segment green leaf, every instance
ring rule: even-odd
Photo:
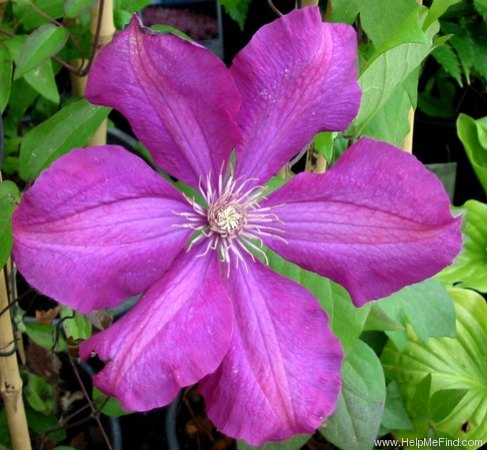
[[[313,142],[314,148],[316,152],[323,156],[328,163],[331,163],[333,158],[333,152],[334,146],[333,133],[329,132],[319,132],[314,138]]]
[[[412,329],[408,329],[408,344],[403,353],[390,343],[385,346],[381,359],[388,378],[396,380],[412,419],[427,415],[430,423],[434,423],[434,429],[453,437],[471,441],[466,447],[470,449],[476,448],[471,440],[476,439],[487,442],[487,423],[485,419],[487,411],[487,359],[484,352],[487,347],[487,304],[482,296],[472,291],[454,288],[449,291],[455,303],[457,334],[457,338],[431,338],[426,346],[415,334]],[[465,395],[453,406],[453,401],[449,401],[449,407],[431,404],[435,401],[434,394],[443,390],[466,390]],[[431,376],[431,389],[432,397],[422,393],[415,395],[418,384],[427,375]],[[431,417],[434,413],[440,420],[435,423]],[[461,392],[449,393],[459,398]],[[452,409],[444,419],[445,409]],[[417,402],[427,402],[426,406]],[[443,392],[439,398],[445,398]]]
[[[237,22],[241,30],[243,30],[248,11],[249,6],[250,4],[250,0],[219,0],[219,1],[231,18]]]
[[[443,185],[443,186],[451,201],[453,201],[457,171],[458,162],[454,161],[455,162],[439,163],[427,164],[426,167],[427,169],[436,175]]]
[[[277,442],[272,442],[259,446],[254,446],[250,445],[243,441],[237,441],[237,450],[295,450],[301,448],[310,439],[311,435],[299,435],[285,441]]]
[[[23,137],[20,154],[20,176],[25,180],[32,180],[45,168],[62,155],[74,148],[84,146],[88,140],[98,128],[110,110],[106,108],[92,105],[85,100],[81,99],[66,106],[49,119],[32,129]]]
[[[56,104],[59,104],[60,98],[56,82],[51,60],[46,59],[29,72],[24,75],[25,81],[35,90],[46,99]]]
[[[386,141],[397,146],[402,147],[405,136],[409,133],[410,129],[408,118],[411,105],[409,94],[403,86],[398,86],[384,105],[368,122],[361,132],[361,135],[372,137],[376,139]],[[418,75],[414,73],[412,75]]]
[[[357,340],[351,350],[346,356],[342,370],[343,381],[342,390],[335,413],[318,429],[326,439],[340,448],[350,450],[368,450],[374,448],[374,440],[378,434],[386,396],[386,391],[383,371],[377,355],[364,342]]]
[[[14,81],[12,85],[11,98],[15,98],[15,102],[11,101],[9,103],[9,114],[4,117],[4,130],[6,135],[8,134],[12,137],[17,136],[18,130],[18,126],[28,108],[33,104],[38,95],[36,91],[22,78],[21,79]]]
[[[418,108],[425,113],[433,117],[442,117],[446,118],[455,115],[454,106],[454,100],[457,90],[457,86],[444,72],[440,70],[427,81],[424,91],[420,91],[418,99]]]
[[[88,339],[92,334],[92,329],[91,324],[85,316],[81,314],[76,312],[69,308],[64,305],[61,310],[60,316],[62,320],[63,327],[65,334],[68,338],[79,339]]]
[[[25,42],[21,50],[19,57],[16,62],[17,64],[14,77],[16,80],[34,68],[43,61],[58,53],[63,48],[68,36],[68,32],[66,28],[62,27],[58,27],[50,23],[41,26],[30,35]]]
[[[119,9],[118,8],[114,10],[114,23],[116,28],[119,29],[123,29],[130,21],[132,17],[132,13],[129,12],[125,10]]]
[[[451,6],[462,1],[463,0],[434,0],[430,8],[427,16],[424,23],[424,29],[426,29],[443,15],[447,10]]]
[[[24,6],[30,6],[35,2],[31,0],[14,0],[11,2],[17,4],[15,5]]]
[[[97,0],[64,0],[64,9],[66,16],[71,18],[75,18],[86,12],[89,12],[90,10],[95,4]]]
[[[392,319],[379,305],[376,301],[372,305],[364,327],[364,331],[401,331],[405,330],[405,326],[402,323]]]
[[[26,413],[28,425],[31,430],[38,435],[44,435],[48,431],[59,425],[58,418],[53,415],[46,415],[37,411],[33,409],[27,404],[26,407]],[[66,432],[63,428],[55,432],[49,433],[49,441],[60,441],[66,439]]]
[[[351,130],[353,135],[360,135],[365,126],[380,109],[382,109],[388,100],[399,86],[402,85],[428,55],[433,48],[432,37],[437,31],[437,27],[430,27],[427,33],[429,37],[428,43],[424,44],[415,43],[401,44],[383,53],[369,65],[368,65],[359,78],[359,83],[362,89],[362,100],[360,109],[357,117]]]
[[[487,205],[474,200],[469,200],[461,207],[466,213],[463,219],[462,227],[464,236],[465,236],[462,250],[451,265],[438,274],[436,278],[446,285],[462,287],[475,289],[481,292],[487,292]]]
[[[362,3],[363,0],[332,0],[331,15],[331,22],[340,22],[349,24],[353,24],[359,14]]]
[[[392,2],[389,0],[364,0],[360,11],[361,23],[365,31],[373,43],[376,50],[371,59],[374,59],[386,51],[399,45],[407,43],[418,43],[427,44],[427,38],[422,29],[422,19],[419,18],[425,10],[425,8],[409,0],[396,0]],[[387,20],[383,19],[387,16]]]
[[[176,28],[169,25],[156,24],[151,26],[150,29],[164,34],[165,33],[169,33],[174,34],[182,38],[191,42],[194,40],[188,35],[181,31]]]
[[[414,389],[414,393],[412,397],[413,402],[412,409],[412,416],[414,419],[415,425],[422,434],[426,433],[429,427],[429,416],[430,418],[429,402],[431,391],[431,374],[427,373],[417,384]]]
[[[9,434],[8,422],[5,408],[1,408],[3,409],[0,409],[0,450],[7,450],[11,448],[10,433]]]
[[[135,12],[139,11],[146,6],[154,2],[151,0],[115,0],[115,7],[123,9],[132,13]]]
[[[434,422],[439,422],[448,417],[453,410],[456,406],[463,398],[466,395],[467,391],[466,389],[443,389],[437,391],[431,396],[430,401],[429,410],[430,408],[431,417]]]
[[[27,382],[25,398],[30,406],[36,411],[48,415],[52,413],[54,408],[54,387],[43,378],[31,372],[27,372]]]
[[[48,350],[52,350],[55,343],[56,331],[51,324],[47,324],[37,323],[25,323],[25,332],[29,338],[33,341],[38,345]],[[57,351],[61,351],[66,350],[66,343],[61,333],[57,333],[58,338],[54,350]]]
[[[13,60],[17,60],[19,58],[21,50],[26,41],[28,37],[27,35],[15,35],[1,42],[6,46]]]
[[[0,114],[4,111],[10,97],[11,88],[12,82],[12,75],[13,63],[12,58],[8,49],[4,45],[0,45]]]
[[[441,26],[442,31],[452,35],[448,43],[454,48],[468,84],[470,84],[470,74],[474,64],[474,62],[477,57],[475,49],[475,43],[470,34],[470,32],[467,26],[455,24],[451,22],[443,22]]]
[[[48,18],[41,15],[34,9],[30,6],[30,2],[23,2],[23,4],[14,4],[14,10],[15,16],[27,31],[33,30],[41,25],[49,22]],[[64,11],[63,2],[58,0],[36,0],[35,3],[38,8],[45,12],[47,16],[56,19],[63,17]]]
[[[103,406],[101,412],[106,415],[112,417],[119,417],[125,415],[131,414],[131,412],[125,411],[121,406],[117,399],[115,398],[108,397],[101,392],[97,388],[93,388],[93,400],[97,407]]]
[[[424,343],[428,342],[429,338],[446,336],[451,337],[455,337],[455,313],[453,304],[450,296],[445,288],[436,279],[429,279],[419,283],[408,286],[386,298],[380,300],[376,302],[375,306],[380,309],[391,319],[395,322],[401,324],[405,328],[408,323],[411,324],[417,334]]]
[[[5,181],[0,184],[0,268],[3,267],[9,256],[13,244],[12,236],[11,219],[16,205],[20,199],[19,191],[15,183],[11,181]]]
[[[460,114],[457,120],[457,133],[463,145],[469,160],[476,174],[486,193],[487,193],[487,117],[476,120],[464,114]]]
[[[459,60],[456,54],[448,43],[446,43],[441,46],[437,47],[432,53],[433,58],[437,61],[450,76],[454,78],[461,87],[463,86]]]
[[[478,13],[483,17],[484,21],[487,21],[487,0],[473,0],[473,4]]]
[[[57,86],[55,80],[54,73],[50,59],[46,59],[23,76],[24,80],[34,89],[44,97],[56,104],[59,104],[59,95]],[[14,60],[18,60],[28,37],[24,35],[18,35],[10,38],[6,41],[7,47]],[[20,100],[17,96],[16,101]]]
[[[386,387],[386,399],[382,419],[381,426],[389,430],[409,430],[413,429],[413,424],[404,406],[403,400],[398,387],[397,382],[393,381]]]
[[[265,185],[266,193],[268,195],[279,188],[283,186],[286,182],[287,181],[282,178],[277,176],[275,176],[270,179],[269,179]]]
[[[268,250],[267,253],[270,268],[291,279],[296,281],[313,293],[329,316],[331,328],[333,332],[340,340],[346,353],[350,349],[363,331],[364,325],[370,309],[370,304],[364,306],[360,308],[355,307],[345,289],[329,280],[314,273],[306,271],[282,258],[278,255]]]
[[[472,30],[472,38],[474,42],[475,46],[475,57],[473,61],[473,66],[474,70],[479,77],[484,80],[484,84],[487,80],[487,34],[484,27],[483,29],[477,29],[477,34],[475,30]]]

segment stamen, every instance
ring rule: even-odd
[[[196,245],[200,245],[206,241],[203,252],[197,255],[202,258],[211,251],[216,251],[220,262],[226,266],[227,277],[230,273],[230,267],[233,260],[237,269],[241,263],[248,272],[247,262],[249,258],[255,263],[257,255],[268,265],[269,261],[264,250],[263,237],[270,237],[288,243],[282,236],[284,229],[275,225],[284,224],[274,212],[276,207],[260,207],[258,203],[263,199],[266,187],[260,186],[247,186],[257,179],[251,178],[247,179],[235,178],[231,168],[225,173],[223,163],[215,186],[212,185],[211,172],[205,178],[199,177],[198,187],[206,206],[197,203],[195,199],[183,194],[194,211],[188,212],[172,212],[186,219],[186,223],[173,225],[182,228],[188,228],[195,231],[188,244],[188,251]]]

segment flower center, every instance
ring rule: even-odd
[[[223,236],[232,236],[236,235],[246,226],[246,211],[238,203],[222,204],[218,204],[214,205],[208,209],[208,221],[210,229],[211,230]]]
[[[250,180],[244,181],[234,178],[232,171],[228,175],[224,176],[220,173],[216,187],[212,183],[212,178],[209,173],[204,187],[200,181],[199,190],[207,206],[204,206],[185,195],[186,200],[193,206],[193,212],[173,212],[187,219],[187,223],[175,225],[196,231],[188,244],[190,248],[200,243],[206,242],[206,246],[200,255],[205,255],[210,251],[216,251],[221,262],[227,263],[227,274],[230,270],[230,263],[233,256],[236,260],[236,265],[240,262],[246,267],[246,254],[255,262],[255,255],[259,254],[267,263],[267,257],[263,249],[263,238],[268,236],[287,242],[280,236],[283,232],[282,223],[277,216],[271,211],[272,207],[262,207],[258,204],[263,197],[264,188],[260,186],[248,188]]]

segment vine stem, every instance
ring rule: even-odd
[[[30,3],[29,5],[35,12],[48,20],[53,24],[58,27],[64,27],[63,23],[60,22],[55,19],[48,14],[34,3]],[[80,45],[78,41],[75,39],[71,33],[68,33],[68,38],[73,44],[79,53],[82,54],[82,50]]]
[[[280,17],[283,16],[282,12],[277,8],[275,6],[272,1],[273,0],[267,0],[268,5],[272,10],[274,12]]]
[[[11,440],[13,450],[31,450],[31,445],[24,405],[22,395],[22,388],[23,384],[20,376],[15,347],[15,342],[12,325],[9,306],[10,306],[4,269],[0,269],[0,309],[3,313],[0,317],[0,351],[6,355],[0,356],[0,394],[6,411],[7,419]]]
[[[108,450],[114,450],[107,435],[100,418],[100,412],[94,405],[79,373],[73,358],[69,355],[69,361],[79,385],[86,400],[92,412],[91,416],[96,421],[98,426],[107,446]],[[84,423],[81,420],[80,423]]]

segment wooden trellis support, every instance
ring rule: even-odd
[[[23,384],[20,376],[16,350],[16,346],[11,319],[6,278],[4,268],[0,272],[0,380],[0,395],[6,412],[11,441],[13,450],[31,450],[31,445],[24,405],[22,395],[22,388]]]

